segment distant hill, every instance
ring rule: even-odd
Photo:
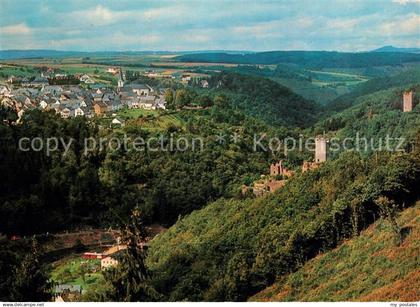
[[[295,272],[282,278],[277,282],[252,298],[252,301],[384,301],[416,301],[420,299],[418,288],[420,281],[420,272],[414,256],[420,248],[420,201],[416,207],[410,208],[402,212],[399,222],[407,234],[402,245],[398,247],[393,244],[393,234],[388,222],[381,220],[371,226],[358,237],[344,243],[334,250],[321,254],[307,263],[301,268]]]
[[[291,64],[278,64],[275,69],[266,67],[261,67],[257,65],[240,65],[224,69],[242,74],[266,77],[280,84],[289,88],[294,92],[309,100],[313,100],[322,105],[323,105],[352,90],[356,83],[364,80],[359,74],[355,75],[353,72],[347,73],[340,73],[324,71],[313,71],[309,69],[303,69]]]
[[[181,55],[186,54],[215,53],[238,54],[246,54],[255,53],[250,51],[230,50],[219,50],[175,51],[177,52],[171,51],[93,51],[91,52],[75,51],[47,50],[39,49],[32,50],[0,50],[0,60],[30,58],[53,58],[76,57],[111,56],[121,56],[128,55],[126,56],[145,55],[154,55],[177,54]]]
[[[392,87],[402,86],[415,83],[420,83],[420,68],[414,68],[392,76],[388,76],[377,78],[372,79],[363,83],[356,85],[350,93],[340,96],[335,99],[326,105],[327,109],[334,111],[338,111],[343,110],[355,104],[357,98],[378,91],[388,89]]]
[[[222,63],[245,64],[263,64],[267,65],[272,64],[295,64],[302,67],[319,68],[356,68],[382,66],[391,65],[389,66],[402,65],[409,62],[420,62],[420,54],[396,52],[376,52],[354,53],[329,52],[325,51],[272,51],[270,52],[262,52],[251,54],[204,53],[196,54],[187,54],[176,57],[175,59],[182,62],[199,62]]]
[[[47,57],[52,58],[62,57],[79,56],[83,56],[88,53],[80,52],[67,51],[47,50],[0,50],[0,59],[6,60],[10,59],[33,58],[43,58]]]
[[[159,55],[170,54],[174,54],[174,52],[164,51],[96,51],[92,52],[72,51],[48,50],[0,50],[0,59],[6,60],[9,59],[35,58],[53,58],[76,57],[82,57],[105,56],[119,56],[128,55],[126,56],[141,55],[154,54]]]
[[[401,48],[388,45],[389,46],[384,46],[380,48],[372,50],[371,52],[394,52],[413,53],[420,53],[420,48]]]
[[[225,72],[215,75],[211,78],[210,82],[215,92],[228,96],[233,106],[241,110],[247,115],[260,119],[271,125],[277,125],[307,127],[316,122],[321,111],[321,107],[313,101],[304,99],[303,97],[293,92],[288,88],[273,81],[262,77],[233,73],[228,73]]]
[[[420,92],[420,82],[416,84],[408,84],[401,86],[379,91],[363,96],[357,98],[354,102],[353,106],[322,121],[317,124],[315,130],[319,133],[325,132],[342,140],[346,138],[353,138],[357,133],[360,138],[364,138],[368,140],[375,146],[380,145],[380,140],[384,140],[388,137],[393,138],[400,138],[404,139],[407,146],[419,131],[420,123],[420,106],[418,98],[414,97],[415,107],[411,112],[402,112],[402,92],[411,88],[416,93]],[[360,152],[364,155],[368,155],[372,153],[372,148]],[[336,153],[331,155],[338,155]]]

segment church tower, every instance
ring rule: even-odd
[[[121,67],[119,70],[118,88],[119,89],[121,89],[124,85],[124,78]]]

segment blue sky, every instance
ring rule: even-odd
[[[0,49],[46,49],[92,51],[101,50],[232,50],[317,50],[362,51],[388,45],[403,47],[420,47],[420,0],[341,0],[329,1],[325,0],[265,1],[208,1],[142,1],[124,0],[116,1],[64,0],[0,0]]]

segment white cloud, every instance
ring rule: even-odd
[[[306,16],[302,16],[297,18],[279,19],[266,22],[261,22],[248,25],[234,26],[227,29],[232,32],[232,35],[243,35],[241,36],[251,35],[259,39],[266,38],[280,38],[285,37],[289,34],[294,34],[300,31],[305,31],[309,29],[314,26],[315,22],[313,18]]]
[[[81,23],[85,22],[91,24],[98,26],[102,26],[118,22],[119,21],[130,16],[130,12],[126,11],[121,12],[113,11],[101,5],[97,5],[96,7],[85,10],[76,11],[66,14],[64,20],[67,20],[72,23],[76,20]]]
[[[402,16],[397,19],[393,21],[389,21],[382,23],[379,27],[379,33],[390,35],[416,35],[414,34],[420,35],[420,15],[414,14],[409,14],[411,15]]]
[[[89,50],[98,50],[96,51],[105,50],[143,50],[150,49],[157,43],[161,42],[163,38],[158,35],[141,35],[137,34],[133,35],[128,35],[120,32],[109,34],[105,34],[91,38],[81,38],[81,37],[57,39],[48,41],[48,45],[52,48],[62,50],[79,48],[80,50],[84,49],[78,46],[87,46]]]
[[[147,9],[145,10],[131,10],[115,11],[101,5],[87,9],[76,11],[64,14],[63,18],[64,22],[71,24],[76,20],[81,24],[86,24],[98,26],[103,26],[123,22],[137,21],[140,22],[150,22],[158,20],[164,20],[167,22],[171,20],[177,20],[181,21],[186,17],[189,12],[187,8],[181,5]]]
[[[0,32],[1,34],[10,35],[20,35],[29,34],[33,31],[24,23],[19,23],[21,24],[9,25],[11,26],[2,27],[0,28]]]
[[[405,5],[411,3],[415,3],[420,4],[420,0],[394,0],[391,2],[396,3],[401,5]]]
[[[356,26],[361,22],[360,18],[335,18],[337,19],[332,19],[327,21],[326,24],[327,27],[336,30],[352,30],[350,29]]]

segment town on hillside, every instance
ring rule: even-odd
[[[37,109],[48,111],[53,110],[63,118],[68,118],[80,116],[84,116],[88,118],[104,116],[109,113],[118,111],[122,108],[152,110],[165,110],[167,103],[164,95],[166,88],[155,88],[147,84],[134,81],[128,82],[122,68],[110,67],[106,72],[119,78],[116,87],[97,82],[88,74],[71,74],[55,73],[53,68],[49,68],[36,76],[28,77],[16,77],[10,74],[6,83],[0,86],[0,100],[2,105],[11,108],[16,111],[20,120],[26,110]],[[189,74],[182,74],[177,81],[185,87],[195,81],[203,88],[209,87],[208,80],[202,79],[196,80]],[[175,78],[175,76],[158,75],[154,72],[146,71],[143,75],[149,78]],[[115,119],[115,124],[122,124],[121,120]]]

